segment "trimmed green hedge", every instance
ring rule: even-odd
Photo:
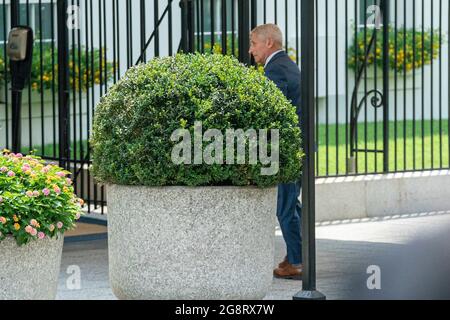
[[[261,73],[253,68],[248,68],[241,64],[233,57],[214,54],[179,54],[173,57],[157,58],[148,63],[131,68],[126,74],[101,100],[96,109],[91,143],[93,147],[93,173],[99,182],[126,185],[169,186],[177,185],[186,186],[228,185],[244,186],[253,185],[264,187],[297,180],[301,173],[301,159],[304,153],[301,149],[300,130],[295,109],[276,86]],[[193,138],[194,124],[197,120],[203,123],[203,133],[209,129],[218,129],[225,135],[225,129],[280,129],[280,169],[277,175],[269,176],[261,175],[262,164],[250,165],[205,165],[175,165],[171,159],[172,149],[177,143],[171,142],[171,135],[176,129],[188,128]]]

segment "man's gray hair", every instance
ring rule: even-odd
[[[264,40],[271,39],[273,40],[275,44],[281,48],[283,47],[283,35],[279,27],[275,24],[264,24],[258,26],[251,31],[251,34],[255,34],[258,36],[262,37]]]

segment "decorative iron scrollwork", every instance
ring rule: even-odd
[[[358,70],[355,86],[352,96],[351,106],[350,133],[350,158],[348,162],[348,169],[349,173],[356,173],[355,152],[357,152],[357,130],[358,118],[362,107],[365,102],[370,98],[370,104],[375,108],[379,108],[383,107],[385,100],[384,95],[381,91],[374,89],[369,91],[365,93],[364,97],[358,102],[358,92],[361,81],[363,79],[363,75],[368,65],[369,54],[373,49],[375,42],[377,30],[375,28],[371,37],[370,41],[365,53],[365,57],[362,65]]]

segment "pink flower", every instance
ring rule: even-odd
[[[27,191],[26,194],[28,197],[33,197],[33,192],[31,191]]]
[[[73,182],[72,181],[70,178],[67,178],[66,181],[67,185],[72,185]]]
[[[3,173],[8,171],[9,170],[5,167],[1,167],[0,169],[0,173],[1,171]]]
[[[7,174],[8,177],[15,177],[15,173],[13,171],[9,171]]]
[[[61,189],[57,186],[56,187],[55,185],[53,189],[56,194],[60,194],[61,193]]]
[[[30,166],[28,164],[24,164],[26,165],[22,166],[22,171],[26,172],[27,171],[31,170]]]
[[[0,217],[0,223],[4,225],[5,223],[6,225],[6,221],[7,222],[5,217]]]
[[[41,170],[42,174],[43,172],[44,174],[49,172],[49,167],[47,166],[45,167]]]
[[[0,196],[0,203],[4,202],[3,201],[3,197]]]
[[[53,224],[49,226],[49,231],[52,232],[55,230],[55,226]]]
[[[30,224],[34,227],[36,227],[38,224],[38,222],[34,219],[33,218],[30,222]]]
[[[57,228],[60,229],[64,228],[63,227],[63,223],[62,222],[58,222],[57,224]]]
[[[15,157],[19,158],[23,158],[23,155],[21,153],[17,153],[16,155],[15,153]]]
[[[25,229],[26,232],[30,234],[31,234],[31,233],[33,229],[31,226],[27,226]]]
[[[78,212],[75,217],[76,220],[79,220],[81,216],[82,215]]]
[[[45,238],[45,234],[43,232],[39,232],[38,234],[38,238],[41,240]]]
[[[36,236],[38,232],[37,231],[36,229],[32,228],[31,232],[29,233],[33,236]]]
[[[45,196],[49,196],[50,192],[50,190],[46,188],[42,190],[42,192]]]
[[[33,195],[34,197],[38,197],[40,195],[39,191],[35,191],[37,190],[33,191]]]
[[[57,172],[56,175],[60,177],[64,177],[67,175],[65,173],[61,172]]]

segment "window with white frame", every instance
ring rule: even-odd
[[[211,35],[211,23],[212,21],[210,13],[211,13],[211,1],[209,0],[203,2],[203,26],[205,35]],[[214,0],[215,12],[215,17],[214,15],[215,23],[214,30],[216,35],[220,35],[222,31],[221,27],[222,23],[221,21],[222,17],[222,0]],[[226,13],[227,21],[227,32],[231,32],[233,28],[232,27],[232,15],[236,13],[237,7],[237,0],[226,0],[226,7],[227,15]],[[233,7],[232,2],[234,2],[235,13],[231,12]],[[234,20],[237,20],[236,15]]]
[[[373,26],[374,19],[370,17],[374,14],[374,11],[369,9],[373,8],[374,5],[377,5],[379,8],[380,2],[379,0],[359,0],[359,26],[363,28],[366,24],[369,27],[373,27]]]
[[[40,3],[33,3],[25,4],[23,3],[19,5],[19,24],[29,26],[33,29],[36,39],[40,40],[42,36],[42,40],[47,42],[53,40],[54,35],[52,31],[52,23],[54,24],[56,20],[56,2],[43,1]],[[10,12],[11,8],[9,4],[0,4],[0,42],[4,42],[7,41],[7,31],[10,27]]]

